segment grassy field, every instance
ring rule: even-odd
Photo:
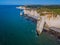
[[[50,12],[51,12],[56,15],[60,15],[60,6],[41,6],[41,7],[36,9],[38,13],[45,12],[43,11]]]
[[[59,14],[60,16],[60,8],[56,9],[52,9],[46,8],[38,8],[37,11],[39,13],[46,11],[47,12],[51,12],[55,14]]]

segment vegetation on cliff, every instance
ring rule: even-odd
[[[60,15],[60,5],[26,5],[26,7],[32,8],[37,10],[37,12],[43,15],[43,13],[40,13],[46,11],[47,12],[51,12],[55,15]]]
[[[51,12],[55,15],[60,15],[60,6],[56,5],[51,5],[49,6],[42,6],[39,8],[37,8],[37,12],[43,15],[41,12],[45,12],[43,11],[47,12]]]

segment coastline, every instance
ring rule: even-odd
[[[35,21],[37,23],[37,28],[36,28],[37,30],[36,30],[38,35],[40,35],[42,32],[48,32],[49,34],[51,34],[56,37],[60,40],[60,28],[59,28],[59,31],[57,31],[58,30],[58,28],[55,29],[54,27],[51,28],[51,27],[48,27],[46,28],[46,27],[44,27],[45,24],[44,24],[44,20],[42,21],[38,13],[35,12],[38,16],[35,16],[33,13],[35,10],[30,9],[32,10],[32,13],[27,10],[27,8],[24,7],[23,10],[24,10],[24,16],[27,16],[28,18],[33,20],[33,23]],[[28,11],[26,12],[26,10]],[[39,22],[39,21],[41,21]],[[21,8],[20,8],[21,9]],[[37,17],[37,18],[36,17]],[[43,19],[43,18],[42,18]],[[53,28],[53,29],[52,29]]]

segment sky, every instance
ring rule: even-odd
[[[36,4],[43,5],[60,5],[60,0],[0,0],[0,5],[29,5],[33,4],[38,5]]]

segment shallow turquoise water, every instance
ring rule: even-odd
[[[30,21],[27,21],[25,17],[24,16],[20,16],[20,10],[16,9],[16,5],[11,6],[13,5],[7,6],[9,5],[5,6],[6,5],[2,6],[1,4],[0,9],[0,45],[60,45],[60,43],[56,42],[57,41],[53,38],[44,33],[43,33],[38,37],[36,34],[36,24]]]

